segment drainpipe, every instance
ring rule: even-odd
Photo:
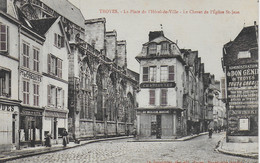
[[[20,36],[21,30],[21,25],[18,25],[18,61],[19,59],[18,64],[18,100],[20,100],[20,41],[21,43],[20,38],[21,40]],[[18,131],[18,140],[19,138],[18,142],[17,149],[20,149],[20,137],[21,133],[20,126],[21,122],[20,118],[20,114],[19,113],[18,115],[19,122]],[[20,113],[21,106],[19,106],[19,112]]]

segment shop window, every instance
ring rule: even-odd
[[[62,78],[62,60],[58,58],[51,54],[49,54],[48,57],[48,73],[51,73],[49,74],[54,75],[60,78]]]
[[[54,35],[54,45],[59,48],[64,47],[64,37],[56,33]]]
[[[143,67],[143,81],[148,81],[149,71],[148,67]]]
[[[5,25],[0,22],[0,52],[8,52],[8,44],[9,40],[8,39],[9,30],[8,26]]]
[[[33,70],[39,72],[39,50],[34,48],[33,51]]]
[[[157,48],[157,47],[156,43],[151,43],[150,45],[149,43],[148,50],[148,54],[151,56],[156,56]]]
[[[23,64],[23,67],[29,68],[29,45],[25,43],[23,43],[22,48],[23,62],[22,66]]]
[[[23,104],[25,104],[29,105],[29,81],[24,80],[23,83]]]
[[[165,89],[161,89],[161,105],[167,105],[167,90]]]
[[[1,66],[0,69],[0,96],[9,97],[11,96],[11,71],[5,70],[6,69],[1,69]]]
[[[149,81],[156,81],[156,67],[154,66],[150,67],[149,66],[149,71],[150,73],[149,78],[150,76]]]
[[[151,105],[155,105],[155,90],[150,90],[149,93],[150,94],[149,103]]]
[[[33,84],[33,95],[34,99],[33,97],[34,101],[34,106],[39,106],[39,85],[37,84]]]

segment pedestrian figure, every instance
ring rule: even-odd
[[[50,133],[47,133],[45,137],[45,146],[47,147],[51,147],[51,140],[52,138]]]
[[[212,138],[213,129],[211,127],[209,130],[209,138]]]
[[[68,138],[67,140],[68,131],[67,133],[66,129],[64,129],[62,134],[63,142],[63,146],[66,147],[68,143]]]

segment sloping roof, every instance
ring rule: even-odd
[[[84,28],[84,22],[85,20],[79,8],[78,8],[71,3],[67,0],[40,0],[49,7],[56,11],[58,13],[66,18],[72,22],[76,24],[82,28]]]
[[[39,34],[43,36],[49,29],[58,18],[48,18],[44,19],[32,20],[30,21],[33,27],[36,31]]]
[[[142,45],[147,45],[152,42],[155,43],[159,44],[161,42],[166,41],[174,44],[176,44],[164,36],[160,36]]]
[[[229,42],[224,45],[225,55],[223,52],[224,61],[224,65],[237,65],[244,64],[253,63],[258,61],[258,44],[257,39],[258,27],[259,26],[256,25],[252,26],[244,27],[234,40]],[[238,58],[238,53],[241,51],[249,51],[251,55],[251,57],[249,58]]]

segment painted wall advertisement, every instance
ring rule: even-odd
[[[228,114],[228,135],[257,135],[258,127],[258,87],[258,64],[246,64],[248,65],[243,65],[229,66],[227,69],[227,87],[228,109],[229,107]]]

